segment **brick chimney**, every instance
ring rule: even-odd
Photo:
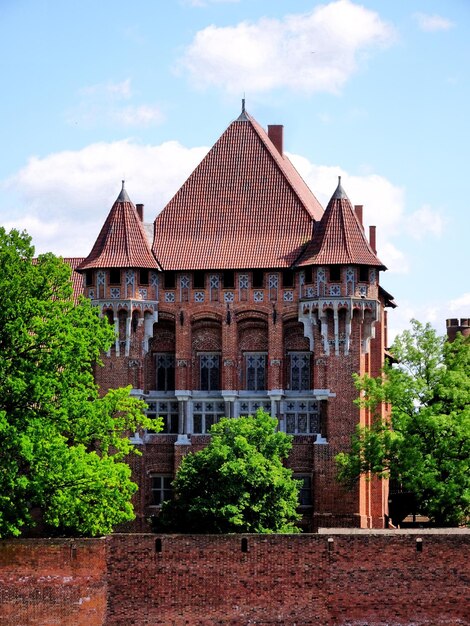
[[[375,254],[377,253],[376,246],[376,226],[369,226],[369,242],[372,249]]]
[[[360,224],[363,230],[364,230],[363,223],[363,205],[354,205],[354,210]]]
[[[281,156],[283,156],[283,125],[268,125],[268,136],[278,151]]]
[[[142,223],[144,220],[144,204],[136,204],[136,209],[139,217]]]

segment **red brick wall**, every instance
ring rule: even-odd
[[[329,529],[318,535],[268,536],[113,535],[105,539],[79,540],[17,540],[0,542],[0,625],[5,626],[99,626],[211,624],[225,625],[266,624],[340,626],[462,626],[470,623],[470,605],[468,601],[470,531],[421,531],[343,532]],[[244,538],[247,543],[247,552],[241,551]]]
[[[469,624],[468,584],[470,573],[468,560],[469,534],[423,534],[339,534],[292,536],[247,536],[248,552],[241,552],[241,536],[166,536],[144,535],[113,536],[109,538],[108,565],[110,571],[107,625],[140,624],[233,624],[342,625],[447,626]],[[421,538],[422,552],[416,551],[417,538]],[[161,553],[155,550],[160,539]]]
[[[106,575],[106,540],[40,539],[36,540],[22,540],[0,541],[0,625],[5,626],[97,626],[105,623],[107,586]]]

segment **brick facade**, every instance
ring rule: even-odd
[[[368,242],[357,210],[353,208],[340,183],[324,212],[283,153],[282,127],[272,127],[270,137],[243,111],[155,221],[154,240],[144,243],[143,206],[137,211],[123,187],[90,254],[77,269],[84,275],[84,293],[106,315],[116,331],[116,341],[96,371],[96,379],[102,390],[131,384],[134,394],[146,400],[150,414],[165,417],[164,434],[138,433],[135,439],[144,455],[131,463],[140,489],[135,501],[137,518],[132,530],[145,530],[163,495],[163,480],[173,476],[183,455],[206,444],[210,426],[221,417],[254,414],[259,406],[278,418],[280,429],[294,435],[294,446],[288,463],[295,473],[303,476],[311,492],[304,510],[304,529],[313,530],[321,526],[384,527],[387,511],[387,484],[376,481],[359,483],[356,489],[346,493],[335,481],[334,455],[347,448],[356,423],[368,424],[369,416],[354,405],[356,394],[352,373],[378,375],[387,343],[385,306],[395,306],[390,295],[379,286],[379,272],[385,269],[375,254],[375,231]]]

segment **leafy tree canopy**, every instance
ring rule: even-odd
[[[291,447],[291,437],[277,430],[277,421],[260,409],[256,415],[234,419],[224,418],[211,428],[211,443],[202,450],[184,457],[173,483],[174,499],[163,503],[160,521],[161,526],[174,532],[201,533],[295,533],[299,531],[295,524],[300,516],[296,513],[300,482],[292,479],[292,472],[283,466],[282,460],[286,458]]]
[[[470,339],[459,336],[451,343],[438,336],[431,327],[412,320],[412,327],[397,337],[391,349],[398,365],[385,365],[383,376],[376,378],[356,378],[357,386],[361,393],[359,404],[374,412],[382,402],[391,402],[391,419],[389,423],[377,414],[371,428],[358,428],[353,438],[351,452],[338,455],[339,477],[346,482],[355,480],[362,474],[371,473],[397,480],[404,490],[414,494],[419,510],[430,517],[436,524],[444,526],[468,524],[470,517]]]
[[[123,459],[134,449],[126,435],[142,426],[159,427],[142,414],[143,403],[129,396],[129,389],[114,390],[100,398],[93,377],[93,366],[99,362],[100,354],[110,346],[114,336],[112,328],[85,299],[74,304],[69,268],[62,260],[48,253],[35,259],[30,237],[14,230],[9,233],[0,228],[0,472],[0,537],[18,535],[31,529],[38,518],[48,532],[89,535],[94,536],[110,532],[114,525],[134,518],[130,500],[137,487],[130,479],[130,469]]]

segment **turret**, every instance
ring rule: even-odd
[[[158,275],[160,268],[151,251],[141,216],[143,209],[139,212],[131,201],[122,180],[122,188],[107,217],[99,235],[90,253],[76,270],[84,275],[84,293],[116,327],[116,356],[129,356],[131,349],[131,339],[140,326],[144,325],[143,351],[146,352],[153,325],[158,320]]]

